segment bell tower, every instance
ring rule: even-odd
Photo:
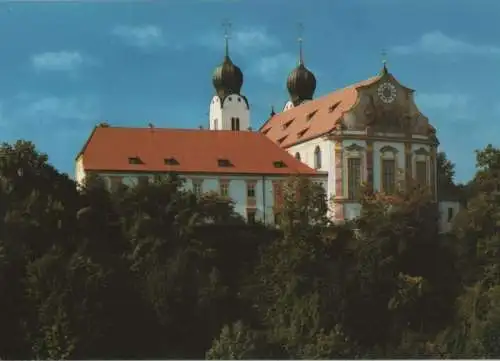
[[[250,112],[247,98],[241,94],[241,90],[243,83],[243,74],[240,68],[233,63],[229,55],[229,30],[231,26],[229,22],[224,22],[225,32],[225,52],[222,64],[214,70],[212,80],[216,92],[210,104],[209,118],[210,130],[222,130],[245,131],[250,129]]]

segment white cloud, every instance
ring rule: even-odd
[[[417,92],[416,100],[421,106],[429,108],[443,110],[447,110],[455,108],[465,108],[469,106],[470,96],[465,94],[455,93],[426,93],[418,94]]]
[[[244,55],[254,51],[258,51],[274,47],[278,47],[280,45],[279,40],[267,33],[266,29],[259,27],[249,27],[232,33],[230,37],[230,52]],[[205,36],[202,36],[200,40],[202,45],[212,48],[222,50],[224,47],[224,39],[222,34],[211,33]]]
[[[146,48],[160,47],[166,45],[165,37],[161,28],[157,26],[153,25],[133,26],[127,26],[119,25],[112,29],[111,33],[121,39],[127,45],[141,48],[145,49]]]
[[[22,94],[0,101],[0,126],[3,128],[24,130],[28,126],[33,129],[49,127],[59,130],[62,129],[76,129],[80,125],[88,123],[95,123],[100,117],[99,102],[95,97],[89,96],[73,97],[43,96],[28,94]]]
[[[472,116],[471,98],[469,95],[460,93],[423,93],[419,94],[417,93],[416,98],[416,102],[425,114],[426,113],[433,118],[433,114],[439,117],[444,117],[458,121],[468,119]]]
[[[297,57],[289,53],[280,53],[275,55],[262,57],[256,61],[256,63],[252,66],[251,71],[259,75],[264,79],[270,81],[274,81],[275,79],[279,79],[283,80],[286,76],[297,64]]]
[[[57,52],[47,52],[33,55],[31,59],[32,64],[35,69],[39,71],[59,71],[68,72],[76,70],[85,64],[89,64],[93,63],[90,59],[84,56],[78,51],[61,51]]]
[[[417,53],[426,53],[438,55],[449,54],[462,54],[485,55],[500,55],[500,47],[494,45],[474,44],[468,43],[462,40],[453,38],[446,35],[439,31],[434,31],[425,34],[415,43],[409,45],[399,46],[395,46],[390,50],[394,53],[402,55],[407,55]]]

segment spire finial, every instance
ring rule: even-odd
[[[387,64],[387,51],[386,49],[382,49],[381,53],[382,59],[383,68],[382,71],[383,74],[387,74],[388,73]]]
[[[298,39],[297,39],[299,46],[299,65],[303,65],[304,64],[303,57],[303,34],[304,28],[303,24],[299,22],[298,25]]]
[[[224,28],[225,49],[225,56],[228,57],[229,57],[229,46],[230,30],[232,25],[230,21],[226,19],[227,20],[224,20],[222,24]]]

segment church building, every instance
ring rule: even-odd
[[[385,63],[376,76],[315,99],[316,77],[304,64],[301,41],[298,66],[291,71],[286,83],[290,97],[280,113],[273,112],[257,132],[251,130],[249,101],[241,92],[244,78],[242,71],[230,59],[227,36],[224,60],[213,72],[213,84],[215,92],[209,106],[209,129],[146,128],[125,128],[102,124],[95,127],[76,159],[76,180],[81,184],[88,173],[96,173],[104,177],[111,188],[123,183],[130,185],[148,181],[156,174],[177,173],[186,180],[185,186],[197,193],[215,191],[234,200],[235,210],[250,221],[261,221],[272,224],[279,215],[275,212],[280,202],[280,184],[291,175],[306,176],[323,185],[330,199],[330,216],[337,221],[349,220],[359,216],[361,207],[358,198],[362,184],[371,184],[375,190],[390,194],[396,191],[398,186],[415,182],[429,186],[434,197],[438,202],[436,158],[438,143],[435,129],[414,103],[414,90],[402,85],[389,71]],[[441,228],[446,231],[458,210],[458,202],[440,202]]]

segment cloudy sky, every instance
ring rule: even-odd
[[[211,71],[222,59],[223,46],[222,23],[225,18],[233,22],[230,49],[233,60],[245,73],[243,91],[251,103],[253,128],[261,125],[269,113],[271,105],[281,107],[287,99],[285,84],[287,73],[295,66],[297,58],[297,23],[304,23],[305,62],[318,77],[318,96],[371,76],[380,71],[381,49],[388,49],[389,70],[404,84],[417,90],[417,104],[437,128],[442,148],[457,165],[458,181],[468,180],[474,171],[474,150],[490,143],[497,145],[500,131],[500,0],[428,0],[412,1],[390,0],[211,0],[87,1],[22,1],[0,2],[0,140],[9,142],[21,138],[34,141],[60,170],[73,174],[74,158],[96,123],[105,120],[113,125],[144,126],[151,122],[160,127],[197,127],[208,123],[208,105],[214,91],[211,84]]]

